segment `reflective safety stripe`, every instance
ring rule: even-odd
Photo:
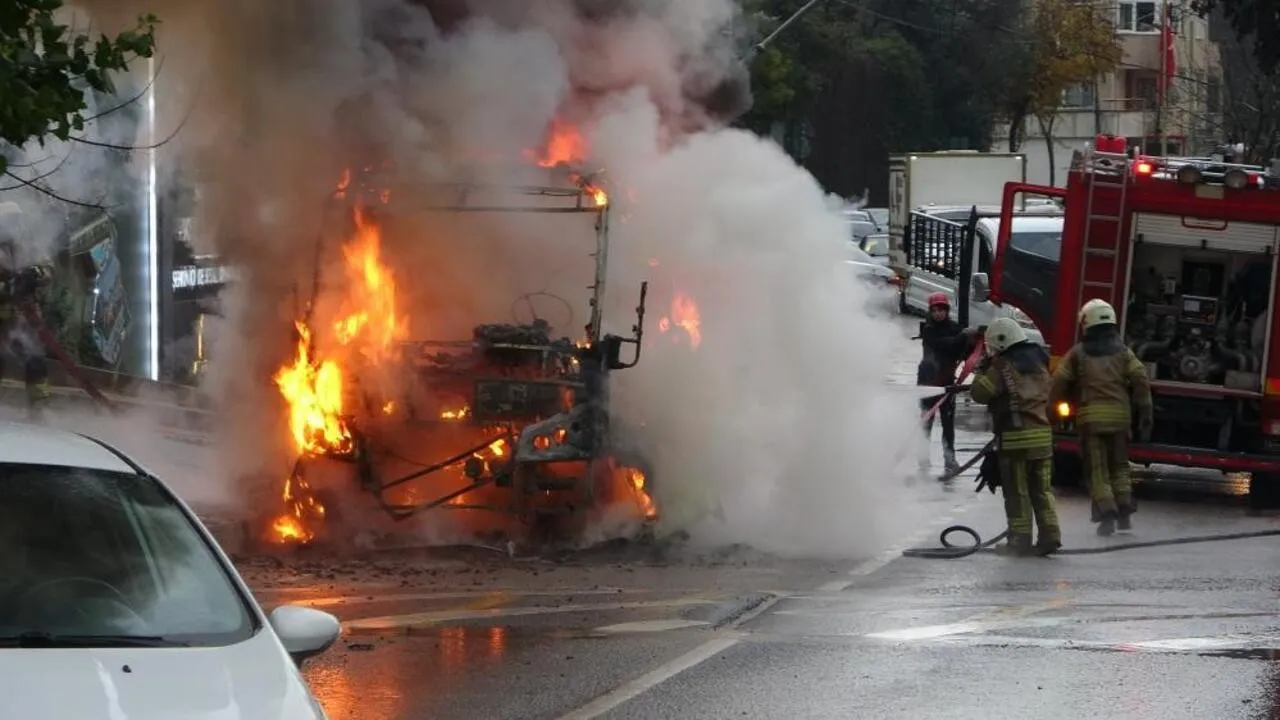
[[[970,397],[976,402],[982,404],[989,404],[994,398],[996,394],[996,384],[987,373],[975,378],[970,389]]]
[[[1128,425],[1131,417],[1129,408],[1123,404],[1111,402],[1093,402],[1077,408],[1076,412],[1078,424],[1093,424],[1098,423]]]
[[[1053,442],[1052,430],[1048,425],[1028,428],[1009,430],[1002,433],[1000,439],[1000,450],[1030,450],[1051,447]]]

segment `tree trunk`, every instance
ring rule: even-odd
[[[1098,79],[1095,77],[1092,82],[1092,86],[1094,111],[1094,125],[1095,135],[1099,135],[1103,133],[1103,118],[1101,105],[1099,95],[1099,86]]]
[[[1037,121],[1045,142],[1049,169],[1049,185],[1056,186],[1055,148],[1053,137],[1053,130],[1056,120],[1056,116],[1047,116],[1037,115]]]

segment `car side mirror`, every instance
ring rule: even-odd
[[[305,607],[293,605],[286,605],[275,608],[269,615],[269,622],[286,650],[299,668],[304,661],[322,653],[337,641],[341,631],[341,626],[337,618],[328,613]]]
[[[989,279],[987,273],[974,273],[971,278],[970,285],[970,297],[973,302],[986,302],[990,297]]]

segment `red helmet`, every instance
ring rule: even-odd
[[[936,292],[929,295],[927,299],[927,303],[930,310],[937,306],[941,306],[950,309],[950,302],[948,296],[942,292]]]

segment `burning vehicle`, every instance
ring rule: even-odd
[[[346,277],[342,309],[327,327],[315,319],[315,296],[296,322],[296,355],[273,378],[288,406],[288,430],[297,455],[280,494],[284,506],[267,521],[267,540],[304,545],[324,539],[340,541],[343,532],[362,528],[339,519],[352,505],[343,495],[354,485],[372,497],[374,505],[393,520],[403,520],[428,510],[469,510],[504,520],[493,527],[503,535],[574,537],[606,508],[629,506],[643,529],[657,518],[644,462],[622,444],[621,433],[609,423],[609,374],[637,365],[641,354],[647,285],[643,282],[630,337],[606,333],[602,315],[608,260],[610,208],[607,193],[590,178],[559,165],[557,185],[494,186],[445,184],[413,190],[413,212],[551,214],[586,216],[594,220],[593,281],[589,286],[588,321],[576,340],[538,315],[533,297],[544,296],[572,305],[550,292],[527,293],[516,298],[515,308],[526,308],[530,317],[475,325],[467,339],[429,340],[411,339],[394,278],[381,254],[381,227],[397,209],[390,199],[398,192],[380,183],[376,172],[342,179],[329,205],[341,228]],[[313,296],[333,290],[322,286],[317,272]]]

